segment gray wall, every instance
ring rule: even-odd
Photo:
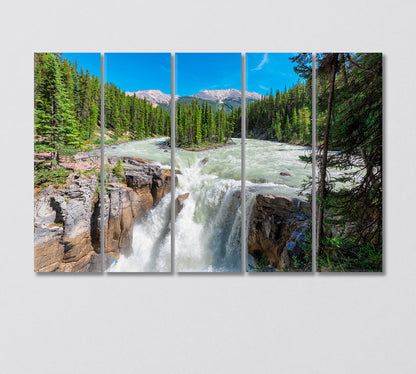
[[[416,324],[414,216],[416,171],[412,158],[416,132],[414,120],[416,76],[414,72],[415,1],[351,0],[336,5],[331,0],[264,1],[185,0],[140,2],[134,1],[68,1],[64,3],[41,1],[7,2],[1,15],[0,32],[2,55],[0,59],[1,79],[0,102],[1,107],[0,150],[1,154],[0,265],[0,368],[2,373],[124,373],[258,373],[263,372],[296,373],[413,373],[416,363],[415,346]],[[380,51],[385,53],[385,275],[236,275],[152,275],[37,275],[33,273],[32,213],[33,51],[247,51],[271,52],[322,51]]]

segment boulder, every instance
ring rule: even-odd
[[[310,204],[301,198],[291,197],[269,194],[259,194],[254,198],[256,199],[248,225],[249,230],[248,241],[248,253],[259,260],[265,257],[270,265],[278,270],[289,270],[293,268],[293,255],[299,256],[301,249],[300,242],[304,237],[304,232],[308,227],[311,215]]]
[[[156,165],[147,165],[141,164],[133,167],[135,168],[129,168],[125,170],[126,183],[130,187],[136,190],[145,187],[151,188],[153,181],[154,177],[158,177],[163,173],[160,167]]]
[[[206,158],[202,159],[200,162],[202,166],[206,165],[209,160],[207,156]]]
[[[176,198],[175,203],[175,217],[177,217],[179,213],[180,213],[183,208],[184,204],[184,201],[189,197],[189,193],[185,193],[185,194],[180,195]]]

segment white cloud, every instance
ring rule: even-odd
[[[266,63],[269,62],[268,55],[268,53],[265,53],[263,56],[262,60],[257,67],[252,69],[252,71],[261,70]]]

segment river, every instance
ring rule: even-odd
[[[241,182],[241,139],[233,139],[235,144],[212,150],[193,152],[178,149],[175,155],[176,167],[182,173],[177,175],[178,181],[176,196],[189,193],[189,197],[184,202],[183,208],[176,219],[175,228],[175,272],[241,272],[241,202],[240,198]],[[300,160],[299,156],[307,154],[311,151],[304,147],[275,142],[247,139],[246,146],[246,219],[249,220],[256,193],[274,193],[291,196],[299,195],[303,183],[311,173],[311,167]],[[167,194],[161,201],[140,224],[136,224],[133,231],[133,253],[128,257],[123,256],[110,267],[109,271],[120,272],[168,272],[172,270],[171,261],[171,239],[169,222],[171,195]],[[135,156],[153,160],[163,168],[170,168],[170,154],[157,145],[165,139],[160,138],[126,143],[105,148],[106,154],[125,156]],[[253,262],[249,255],[248,262]]]

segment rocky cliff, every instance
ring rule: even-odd
[[[303,257],[305,249],[306,234],[310,228],[311,207],[309,203],[302,199],[271,194],[257,194],[255,198],[253,209],[250,216],[248,224],[248,241],[247,243],[248,253],[258,260],[266,259],[268,265],[266,271],[270,271],[270,266],[280,271],[281,270],[291,271],[296,270],[295,261]]]
[[[113,179],[107,186],[107,193],[105,196],[104,214],[105,238],[105,244],[104,253],[106,254],[105,261],[106,266],[109,266],[114,259],[118,259],[122,253],[127,256],[131,254],[132,248],[133,223],[140,222],[143,218],[153,207],[157,206],[163,197],[170,192],[171,186],[171,175],[170,170],[162,169],[158,166],[150,163],[150,161],[138,158],[126,157],[108,157],[108,165],[115,166],[120,159],[124,162],[124,167],[125,183],[119,183]],[[96,231],[93,239],[99,244],[100,232],[100,219],[99,217]]]
[[[35,247],[34,264],[34,270],[40,272],[63,271],[70,271],[79,272],[88,271],[96,256],[98,247],[94,248],[91,238],[92,218],[96,203],[96,191],[98,184],[97,178],[94,174],[88,177],[75,179],[75,175],[68,179],[67,185],[60,188],[54,188],[50,186],[40,191],[35,194],[34,215],[34,243]]]
[[[101,271],[101,261],[100,254],[101,218],[100,213],[101,203],[104,203],[105,249],[105,267],[109,266],[113,260],[118,258],[122,254],[127,255],[131,254],[133,225],[135,221],[140,221],[166,194],[170,192],[171,180],[170,170],[164,170],[147,160],[137,158],[121,157],[107,157],[106,162],[107,179],[106,193],[102,199],[100,195],[98,179],[95,173],[71,174],[65,186],[54,188],[50,186],[35,193],[34,242],[35,248],[34,269],[38,272],[50,272],[55,271],[74,272]],[[120,160],[124,163],[124,180],[121,184],[111,171]]]

